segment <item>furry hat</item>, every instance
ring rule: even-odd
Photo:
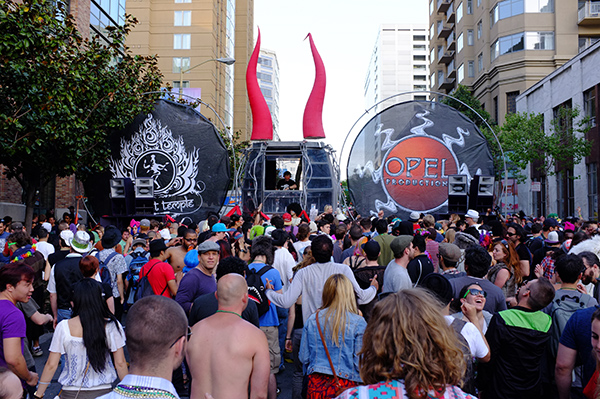
[[[569,254],[574,254],[576,255],[582,252],[588,251],[596,254],[600,259],[600,236],[594,236],[593,238],[583,241],[570,249]]]
[[[477,239],[473,236],[469,234],[461,232],[456,232],[455,237],[454,244],[458,246],[461,249],[465,249],[472,245],[478,245],[479,243]]]

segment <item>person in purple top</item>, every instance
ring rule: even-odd
[[[205,294],[215,292],[217,287],[214,275],[215,269],[219,261],[220,245],[208,239],[202,243],[196,248],[199,255],[199,262],[197,266],[186,273],[180,283],[175,299],[182,307],[187,315],[194,300]]]
[[[16,306],[17,302],[28,302],[33,292],[34,271],[28,266],[21,262],[14,262],[6,265],[0,269],[0,367],[7,367],[20,378],[22,382],[30,386],[36,386],[38,381],[38,374],[28,370],[23,354],[24,342],[26,335],[26,322],[23,314]]]

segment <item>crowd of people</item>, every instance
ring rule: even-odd
[[[407,220],[382,213],[372,217],[348,216],[328,206],[312,220],[294,205],[281,215],[265,215],[260,207],[250,215],[212,216],[197,224],[181,225],[172,220],[133,220],[125,227],[77,225],[78,216],[66,213],[59,222],[40,214],[29,234],[22,224],[7,217],[0,221],[0,399],[43,398],[51,384],[61,384],[60,399],[125,398],[276,398],[281,389],[289,389],[293,398],[574,398],[599,398],[600,356],[600,237],[597,223],[573,218],[561,222],[555,214],[533,219],[522,214],[507,217],[473,210],[443,220],[413,211]],[[34,357],[44,355],[38,340],[45,331],[53,331],[45,369],[36,371]],[[277,375],[286,365],[293,368],[292,386],[278,386]]]

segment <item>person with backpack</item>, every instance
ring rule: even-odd
[[[271,266],[274,258],[274,251],[271,236],[259,236],[252,241],[251,252],[251,262],[248,266],[249,271],[246,277],[248,286],[257,289],[263,301],[265,301],[265,288],[269,282],[277,293],[281,293],[283,285],[281,277],[278,271]],[[274,303],[269,303],[268,310],[263,314],[259,303],[259,322],[260,328],[266,335],[269,347],[271,370],[269,381],[268,397],[275,399],[277,388],[275,374],[279,372],[281,357],[278,332],[279,320],[276,307]]]
[[[123,312],[123,306],[125,299],[125,289],[123,275],[129,271],[123,255],[117,252],[115,248],[119,243],[121,239],[121,231],[116,227],[111,225],[105,228],[104,236],[103,234],[101,241],[103,249],[96,254],[100,264],[99,274],[103,282],[110,282],[113,292],[113,296],[115,303],[115,316],[120,322]]]
[[[124,258],[128,268],[127,278],[125,280],[126,303],[129,307],[133,304],[134,288],[139,278],[139,273],[142,267],[148,262],[150,255],[146,249],[147,247],[147,242],[145,238],[141,238],[137,237],[131,244],[133,250]]]
[[[167,256],[166,253],[167,247],[163,239],[157,239],[150,242],[150,260],[144,265],[140,271],[138,283],[137,287],[136,300],[147,295],[146,284],[149,284],[152,289],[153,294],[171,298],[175,296],[177,292],[179,283],[183,274],[179,272],[176,277],[172,266],[165,262]]]

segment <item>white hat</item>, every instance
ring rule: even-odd
[[[313,221],[312,220],[309,224],[310,233],[316,233],[318,230],[316,223]]]
[[[52,228],[51,224],[47,222],[43,222],[41,226],[49,233],[51,232]]]
[[[409,218],[408,220],[412,222],[416,222],[418,221],[420,217],[420,213],[416,211],[414,211],[410,213]]]
[[[90,237],[88,233],[84,231],[77,231],[70,243],[71,248],[75,251],[82,254],[86,254],[91,250],[92,246],[90,241]]]
[[[68,229],[64,230],[60,233],[60,238],[64,240],[64,241],[69,247],[71,244],[71,242],[74,236],[72,231]]]
[[[546,241],[545,242],[552,245],[552,244],[556,244],[560,243],[559,237],[557,232],[555,231],[553,231],[548,234],[548,238],[544,240]]]
[[[471,218],[475,221],[478,221],[479,217],[479,213],[477,211],[470,209],[469,209],[465,215],[465,218]]]
[[[265,228],[265,233],[263,234],[270,236],[271,236],[272,231],[276,230],[277,229],[273,226],[269,226]]]
[[[161,237],[162,238],[166,240],[170,240],[171,239],[171,235],[169,229],[167,228],[165,228],[161,230],[160,229],[159,233]]]

